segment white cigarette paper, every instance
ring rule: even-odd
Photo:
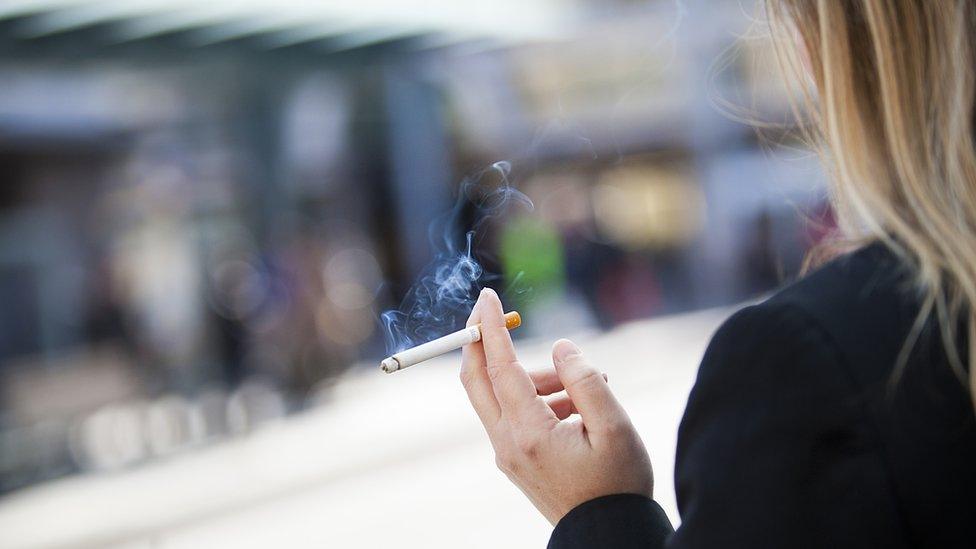
[[[394,354],[381,362],[381,369],[387,373],[392,373],[456,350],[468,344],[480,341],[482,336],[481,325],[477,324],[409,349]],[[518,327],[522,322],[519,313],[513,311],[505,314],[506,328],[510,330]]]

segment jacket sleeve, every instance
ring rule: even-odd
[[[673,532],[671,524],[661,507],[648,497],[634,494],[618,494],[593,499],[576,507],[560,520],[553,532],[548,547],[550,549],[579,549],[604,548],[623,549],[657,547],[662,547],[665,539]]]
[[[889,494],[888,480],[870,428],[865,425],[863,406],[828,335],[797,306],[765,303],[735,313],[715,334],[705,354],[679,432],[675,483],[682,524],[674,534],[661,509],[649,499],[636,496],[610,496],[581,504],[558,523],[551,539],[549,549],[618,548],[660,548],[675,549],[902,546],[900,527],[884,518],[896,516],[892,497],[865,499],[854,486],[867,487],[866,493]],[[863,516],[856,531],[849,530],[851,512]]]

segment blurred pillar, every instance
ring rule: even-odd
[[[261,243],[266,246],[277,235],[283,212],[288,208],[288,198],[283,189],[281,167],[283,110],[286,91],[293,85],[293,75],[279,70],[272,79],[263,74],[247,74],[243,79],[245,87],[241,92],[242,134],[249,156],[250,180],[256,207],[252,213],[256,216],[255,223]]]
[[[690,98],[686,103],[690,109],[687,114],[689,141],[697,179],[701,184],[707,210],[705,231],[695,244],[686,250],[684,260],[688,268],[695,307],[709,307],[726,304],[736,299],[735,242],[737,235],[733,226],[736,204],[726,200],[726,191],[737,192],[731,187],[740,181],[750,179],[754,174],[718,171],[715,167],[743,141],[742,137],[747,129],[715,108],[712,95],[726,96],[733,90],[736,80],[734,72],[729,69],[716,70],[716,60],[721,58],[747,29],[729,29],[729,21],[747,21],[737,16],[742,7],[737,3],[722,3],[711,0],[685,0],[681,3],[685,13],[685,28],[695,25],[693,31],[676,33],[677,47],[688,51],[693,66],[683,72],[686,79],[682,84]]]
[[[389,175],[390,197],[396,212],[395,221],[396,237],[404,282],[408,287],[432,258],[428,230],[432,219],[449,210],[452,204],[451,165],[442,91],[425,74],[421,61],[417,60],[388,69],[385,74],[385,98],[388,120]]]

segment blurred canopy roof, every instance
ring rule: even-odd
[[[554,35],[571,2],[567,0],[364,0],[140,0],[3,0],[0,5],[0,51],[59,53],[59,44],[76,54],[86,45],[102,53],[123,50],[128,46],[158,44],[192,49],[230,47],[257,52],[301,51],[315,55],[323,55],[375,46],[399,44],[415,49],[431,48],[464,42],[488,41],[501,44],[543,38]]]

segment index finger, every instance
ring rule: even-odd
[[[486,429],[490,434],[500,416],[500,412],[486,368],[486,363],[482,342],[478,342],[465,345],[462,349],[462,359],[460,377],[472,405]],[[466,325],[472,326],[481,322],[481,314],[480,310],[484,304],[479,302],[473,309]]]
[[[484,302],[481,308],[482,339],[487,365],[487,371],[497,400],[503,414],[519,421],[540,421],[556,418],[542,400],[537,397],[535,386],[531,379],[518,360],[511,337],[505,323],[504,313],[499,298],[493,290],[485,289],[478,300]]]

